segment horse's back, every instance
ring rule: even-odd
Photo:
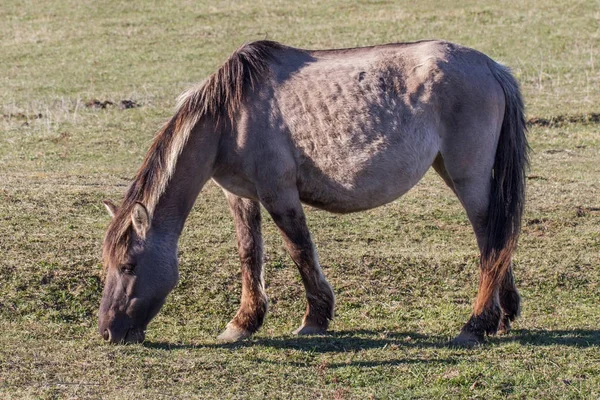
[[[458,125],[455,114],[472,114],[486,96],[487,64],[487,57],[475,51],[446,42],[427,41],[421,42],[341,50],[309,51],[287,48],[278,51],[272,64],[273,76],[269,84],[247,104],[248,123],[244,124],[246,132],[265,147],[281,147],[280,151],[271,151],[281,157],[281,165],[294,166],[299,192],[303,201],[333,211],[344,212],[370,208],[389,202],[402,195],[418,182],[430,166],[454,127]],[[266,114],[270,116],[266,121],[251,116]]]

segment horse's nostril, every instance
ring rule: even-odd
[[[104,339],[104,340],[109,341],[111,336],[109,330],[107,329],[105,329],[102,335]]]

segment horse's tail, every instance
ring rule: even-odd
[[[494,290],[501,285],[511,265],[511,257],[516,248],[523,214],[525,197],[525,173],[528,166],[528,152],[529,148],[526,136],[527,131],[524,113],[524,107],[518,84],[507,68],[491,61],[489,66],[493,75],[503,89],[505,101],[505,110],[494,162],[491,180],[490,200],[488,208],[486,228],[486,239],[481,254],[482,277],[480,291],[480,295],[475,306],[475,313],[479,314],[494,295]]]

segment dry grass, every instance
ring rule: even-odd
[[[287,2],[136,2],[81,2],[58,0],[50,2],[9,2],[0,9],[2,56],[0,67],[0,244],[0,397],[15,398],[369,398],[599,398],[600,381],[600,150],[597,119],[600,94],[598,7],[594,2],[471,2],[451,3],[428,0],[417,4],[381,1]],[[95,317],[101,292],[100,242],[108,220],[101,199],[120,199],[158,127],[172,112],[176,95],[191,83],[203,79],[242,42],[266,37],[305,48],[342,47],[437,37],[472,46],[512,66],[523,87],[531,120],[532,166],[528,181],[528,205],[515,269],[525,308],[512,333],[473,350],[443,347],[468,317],[477,282],[477,253],[471,229],[459,204],[437,176],[430,174],[403,199],[376,210],[340,217],[310,209],[306,212],[327,275],[336,290],[338,306],[331,336],[298,338],[288,335],[300,321],[304,306],[301,282],[270,219],[266,221],[266,276],[272,309],[262,330],[250,341],[234,346],[219,345],[213,340],[236,310],[240,294],[240,281],[231,220],[220,192],[210,184],[199,197],[180,243],[181,282],[149,330],[146,344],[121,347],[105,345],[95,330]],[[131,98],[143,106],[131,109],[84,107],[91,99],[118,101]]]

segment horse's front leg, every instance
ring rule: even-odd
[[[320,267],[316,250],[310,236],[301,202],[296,187],[283,187],[271,188],[266,192],[261,193],[261,201],[272,217],[282,234],[287,250],[299,271],[306,291],[307,303],[307,308],[302,324],[294,333],[299,334],[314,334],[323,333],[328,329],[329,321],[333,319],[335,298],[333,291],[323,274]]]
[[[268,300],[264,289],[263,266],[263,247],[261,229],[261,223],[260,204],[255,201],[238,197],[225,191],[231,213],[234,219],[237,238],[238,251],[241,263],[242,279],[242,295],[240,307],[236,315],[228,324],[226,330],[217,339],[225,341],[237,341],[248,337],[261,327],[268,308]]]

